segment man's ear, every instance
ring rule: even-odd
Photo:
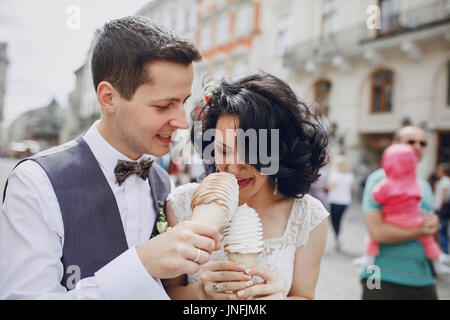
[[[116,110],[115,106],[117,100],[120,96],[119,94],[112,85],[112,84],[106,81],[101,81],[103,82],[100,82],[97,88],[97,98],[100,105],[103,111],[110,114],[114,114]]]

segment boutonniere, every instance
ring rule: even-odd
[[[158,201],[159,217],[157,223],[157,229],[159,233],[160,234],[164,233],[168,228],[168,224],[166,216],[164,211],[165,205],[165,201]]]
[[[156,225],[156,229],[158,232],[158,234],[154,233],[152,237],[156,236],[165,232],[169,228],[168,225],[167,219],[165,213],[165,203],[167,202],[159,200],[157,203],[159,214],[158,221],[157,219]]]

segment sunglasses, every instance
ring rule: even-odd
[[[410,145],[416,145],[414,144],[419,143],[421,147],[425,147],[427,146],[427,142],[423,141],[408,140],[407,143]]]

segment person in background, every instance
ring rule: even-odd
[[[190,157],[190,162],[188,165],[188,169],[190,178],[190,182],[198,182],[202,179],[201,178],[206,176],[206,173],[205,166],[201,158],[196,154],[195,154]]]
[[[436,190],[436,185],[439,179],[436,173],[437,169],[431,173],[428,178],[427,181],[431,187],[433,192],[434,194]]]
[[[179,165],[177,165],[177,163],[171,159],[167,172],[168,172],[171,179],[174,183],[176,186],[178,182],[178,177],[180,173]]]
[[[340,237],[339,239],[341,220],[347,208],[351,203],[352,199],[352,189],[354,181],[354,176],[349,170],[347,158],[342,155],[338,155],[332,161],[332,165],[327,187],[328,192],[328,196],[327,200],[330,205],[330,212],[333,229],[335,233],[335,240],[334,245],[335,249],[339,250],[341,246]]]
[[[393,144],[384,151],[382,159],[382,167],[387,175],[386,179],[379,182],[373,189],[372,196],[376,203],[382,206],[383,217],[384,221],[400,227],[409,228],[416,228],[420,226],[425,222],[419,206],[421,197],[421,190],[416,178],[417,164],[417,155],[411,146],[403,144]],[[450,260],[442,251],[439,247],[433,235],[418,238],[424,248],[427,258],[432,261],[435,273],[439,275],[446,274],[450,274],[450,268],[446,265]],[[366,268],[373,264],[375,258],[379,253],[379,244],[369,238],[366,248],[367,259],[365,266]]]
[[[436,175],[438,179],[436,183],[435,202],[435,210],[439,217],[440,221],[440,227],[439,238],[441,247],[444,253],[448,254],[448,245],[449,241],[448,236],[448,217],[444,217],[441,210],[445,202],[450,200],[450,163],[443,163],[438,165],[436,172]]]
[[[328,176],[325,167],[321,168],[319,172],[320,176],[315,182],[311,184],[311,188],[309,194],[315,198],[322,202],[322,204],[326,205],[327,191]]]
[[[382,180],[386,178],[385,171],[381,168],[369,175],[363,195],[362,209],[365,214],[366,224],[370,235],[373,240],[379,243],[379,255],[375,258],[374,265],[369,268],[364,268],[361,273],[362,300],[374,300],[378,299],[389,300],[430,299],[437,299],[435,280],[430,264],[427,259],[423,246],[417,239],[423,236],[433,235],[437,232],[439,223],[437,215],[433,213],[434,206],[433,195],[430,185],[422,180],[418,180],[421,192],[420,210],[425,214],[424,218],[425,222],[421,227],[407,229],[395,226],[384,221],[381,206],[374,201],[372,194],[374,187]],[[394,143],[408,144],[413,147],[420,161],[424,154],[427,143],[424,130],[418,127],[409,126],[400,129],[395,135]],[[375,278],[379,282],[379,286],[375,288],[368,285],[370,279]],[[379,273],[374,274],[377,269]]]
[[[367,178],[370,173],[370,167],[366,158],[363,158],[360,163],[357,174],[358,174],[358,200],[362,200],[363,193],[365,185]]]

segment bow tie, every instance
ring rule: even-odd
[[[152,166],[153,160],[142,160],[138,163],[129,161],[119,160],[118,161],[114,171],[116,177],[116,181],[120,186],[127,178],[133,174],[136,174],[144,180],[148,178],[150,170]]]

